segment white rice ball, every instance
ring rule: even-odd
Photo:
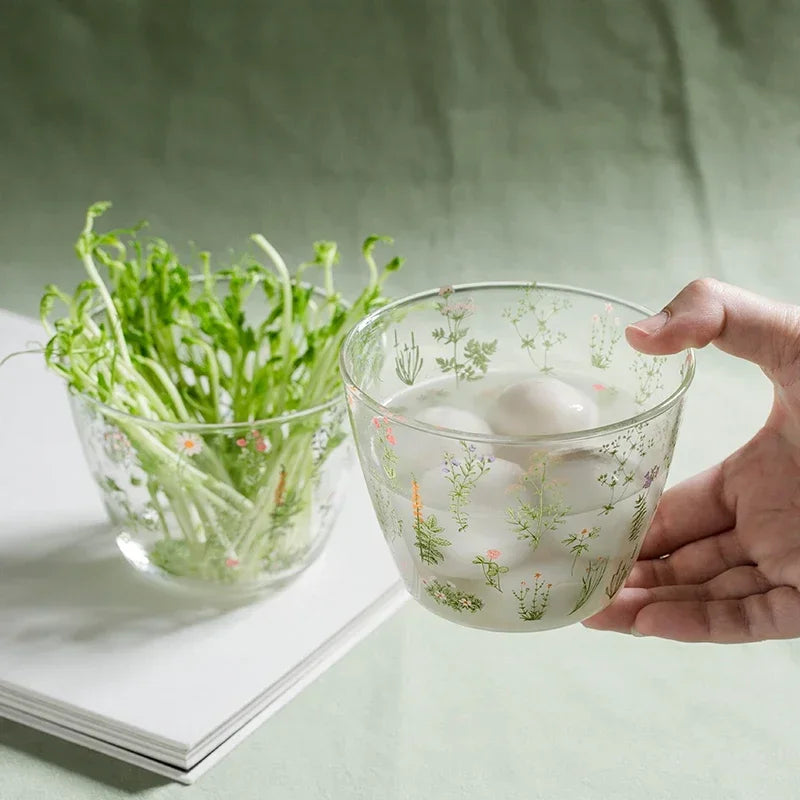
[[[494,432],[505,435],[533,436],[565,433],[597,427],[599,417],[596,403],[577,388],[551,376],[540,375],[512,384],[501,393],[486,416]]]
[[[440,468],[446,452],[461,458],[463,454],[463,446],[456,440],[442,437],[432,433],[424,433],[405,426],[397,426],[395,433],[396,444],[394,448],[398,459],[398,468],[402,473],[420,475],[426,471]],[[429,425],[472,433],[491,435],[492,429],[483,417],[466,410],[448,406],[433,406],[419,412],[415,418],[419,421]],[[475,443],[476,453],[486,457],[493,455],[492,445]]]

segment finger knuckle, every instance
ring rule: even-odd
[[[718,279],[711,277],[702,277],[694,280],[688,284],[687,291],[701,300],[708,299],[719,294],[722,290],[724,285]]]
[[[776,317],[777,322],[773,336],[772,346],[777,356],[777,373],[776,377],[780,383],[795,382],[798,378],[798,368],[800,364],[800,309],[791,305],[782,309]]]

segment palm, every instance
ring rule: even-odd
[[[764,429],[749,443],[717,467],[666,493],[646,540],[641,557],[615,607],[609,611],[615,621],[642,632],[683,640],[731,642],[797,636],[800,622],[800,471],[796,451],[777,434]]]

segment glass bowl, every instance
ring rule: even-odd
[[[350,469],[354,463],[352,441],[346,421],[345,403],[335,383],[329,386],[319,381],[309,388],[309,407],[250,422],[234,419],[230,397],[218,397],[220,422],[175,422],[149,419],[109,406],[83,394],[70,394],[73,415],[85,455],[115,529],[117,545],[128,562],[142,572],[177,584],[205,590],[217,588],[249,594],[285,583],[312,563],[323,548],[339,510]],[[272,310],[264,293],[253,291],[244,303],[245,321],[255,327],[268,318]],[[326,313],[326,294],[304,283],[321,314]],[[174,327],[166,333],[175,339],[177,351],[190,361],[192,355],[182,343],[180,330]],[[220,292],[229,287],[226,277],[214,280]],[[205,279],[191,278],[199,290]]]
[[[466,626],[499,631],[539,631],[577,623],[608,606],[625,582],[638,553],[667,479],[686,393],[695,372],[692,352],[666,357],[645,356],[631,349],[623,335],[623,327],[652,313],[640,306],[601,294],[564,286],[518,283],[481,283],[434,290],[394,302],[360,321],[344,340],[340,362],[356,449],[382,531],[411,596],[433,613]]]
[[[344,402],[340,395],[324,405],[267,420],[242,424],[176,424],[148,420],[122,413],[81,395],[71,395],[71,406],[84,452],[116,532],[117,544],[128,562],[140,571],[174,582],[195,586],[233,586],[247,592],[281,584],[307,567],[319,553],[330,533],[352,461],[352,443],[347,428]]]

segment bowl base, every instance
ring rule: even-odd
[[[123,530],[116,535],[116,543],[125,560],[141,574],[147,578],[182,590],[209,595],[218,595],[248,597],[256,597],[285,586],[298,577],[317,560],[327,541],[327,536],[321,537],[298,562],[287,569],[258,573],[253,577],[242,577],[227,581],[216,580],[193,576],[176,574],[164,568],[155,562],[150,551],[127,531]]]

